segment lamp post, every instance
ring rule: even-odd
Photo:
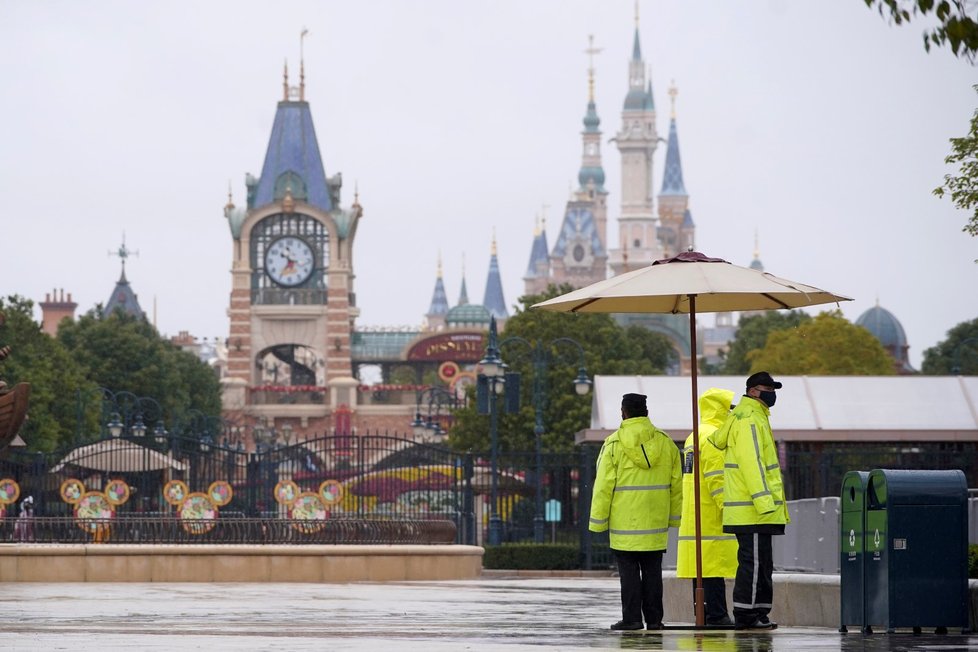
[[[142,440],[148,431],[146,421],[156,421],[161,426],[163,410],[159,402],[150,397],[141,397],[126,391],[114,392],[104,388],[99,388],[102,396],[102,410],[104,426],[110,437],[117,438],[127,436]]]
[[[533,523],[535,543],[543,543],[545,534],[545,521],[543,509],[542,464],[542,436],[545,431],[543,416],[546,399],[546,373],[551,364],[560,360],[559,355],[553,355],[560,345],[569,345],[576,349],[578,356],[578,374],[573,383],[576,395],[583,396],[589,392],[592,383],[587,374],[583,347],[577,341],[567,337],[557,338],[546,344],[538,340],[533,343],[519,336],[513,336],[505,339],[500,343],[499,348],[512,343],[518,343],[530,349],[533,368],[533,402],[535,413],[534,435],[535,439],[535,507]]]
[[[442,405],[447,405],[449,410],[457,410],[459,402],[457,396],[448,390],[441,387],[431,386],[418,391],[416,397],[416,410],[415,417],[411,424],[412,429],[415,439],[427,443],[438,441],[447,432],[441,427],[440,418]],[[422,415],[422,405],[427,395],[427,417]]]
[[[952,375],[960,375],[961,370],[960,359],[960,352],[963,346],[970,343],[978,343],[978,337],[969,337],[958,343],[954,348],[952,354],[952,364],[951,369]]]
[[[479,413],[488,412],[490,419],[491,460],[490,479],[490,510],[488,542],[491,546],[501,544],[502,524],[498,512],[497,498],[498,492],[497,468],[498,464],[498,424],[497,395],[505,388],[504,381],[505,369],[499,354],[495,317],[490,320],[489,338],[484,358],[479,362],[480,372],[478,379],[479,401]]]

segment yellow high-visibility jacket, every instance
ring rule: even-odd
[[[747,532],[758,529],[754,526],[782,526],[790,521],[786,504],[776,445],[769,423],[770,410],[763,402],[744,395],[723,424],[708,440],[725,454],[723,526],[725,532]]]
[[[613,550],[630,551],[657,551],[666,549],[668,528],[679,526],[682,506],[682,472],[678,447],[665,433],[655,427],[647,417],[635,417],[624,420],[618,430],[606,439],[599,454],[593,489],[589,526],[590,531],[599,532],[610,530],[610,546]]]
[[[699,397],[700,424],[699,431],[700,465],[699,469],[702,577],[734,577],[737,569],[737,541],[735,534],[724,534],[722,521],[724,500],[724,455],[707,440],[723,423],[729,412],[735,393],[729,390],[710,388]],[[677,576],[683,578],[696,578],[694,473],[698,472],[693,467],[693,437],[691,433],[685,443],[682,455],[683,472],[683,509],[678,544]]]

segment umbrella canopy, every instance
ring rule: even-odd
[[[170,456],[129,441],[117,439],[108,439],[74,449],[52,468],[51,472],[57,472],[66,466],[71,466],[100,471],[121,473],[155,471],[170,468],[180,471],[186,470],[187,465]]]
[[[851,300],[850,298],[749,268],[738,266],[721,259],[708,257],[698,252],[685,252],[672,258],[656,261],[652,265],[611,278],[534,305],[535,308],[565,312],[623,313],[690,313],[765,310],[802,307]]]
[[[696,348],[696,313],[701,312],[720,312],[796,308],[852,300],[815,287],[781,278],[758,270],[742,267],[690,250],[673,257],[656,261],[652,265],[611,278],[534,305],[533,308],[564,312],[619,313],[688,313],[690,317],[690,342],[693,360],[691,366],[693,450],[694,459],[695,543],[697,582],[696,597],[696,626],[703,626],[705,621],[703,609],[699,467],[699,432]]]

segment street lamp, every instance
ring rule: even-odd
[[[542,467],[542,436],[545,431],[543,417],[546,399],[546,373],[550,365],[561,360],[558,349],[559,345],[570,345],[577,351],[579,363],[578,373],[573,382],[575,393],[581,397],[589,393],[592,382],[586,372],[584,349],[577,341],[567,337],[557,338],[546,344],[538,340],[533,343],[519,336],[505,338],[499,345],[500,349],[508,344],[518,343],[530,349],[534,373],[533,380],[533,401],[535,412],[534,434],[535,438],[535,492],[534,539],[536,543],[543,543],[545,534],[545,521],[543,504]]]
[[[121,415],[117,412],[113,412],[110,417],[110,419],[106,426],[110,434],[114,438],[119,438],[123,431],[124,425],[121,419]]]
[[[431,386],[418,391],[416,397],[416,411],[414,420],[410,423],[415,439],[428,443],[439,440],[446,432],[442,427],[440,422],[441,410],[442,405],[447,405],[449,410],[457,409],[459,402],[457,396],[448,390],[441,387]],[[427,417],[423,416],[421,411],[425,396],[427,396]]]
[[[138,413],[133,424],[130,429],[132,433],[135,437],[140,439],[144,437],[147,431],[147,427],[144,422],[142,414]]]

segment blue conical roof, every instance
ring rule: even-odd
[[[124,266],[123,267],[121,276],[104,308],[104,317],[113,314],[116,310],[120,310],[125,314],[141,319],[145,319],[145,314],[139,305],[137,297],[126,278]]]
[[[459,306],[468,305],[469,303],[469,299],[467,293],[467,286],[465,277],[463,272],[459,297],[457,305]]]
[[[491,256],[483,304],[493,317],[504,319],[508,317],[508,313],[504,297],[497,256],[495,252],[495,244]]]
[[[641,61],[642,59],[640,43],[639,30],[636,25],[634,36],[633,45],[633,50],[632,57],[633,61]]]
[[[443,315],[448,312],[449,307],[442,277],[440,274],[437,278],[430,306],[428,312],[428,316]]]
[[[539,233],[535,234],[533,241],[528,265],[526,273],[526,278],[537,278],[540,274],[540,270],[547,270],[549,263],[549,249],[545,230],[541,229]]]
[[[688,196],[684,186],[676,122],[675,118],[671,118],[666,157],[661,195]]]
[[[288,187],[294,199],[304,201],[326,212],[330,211],[333,207],[308,102],[304,101],[280,101],[278,105],[260,178],[258,182],[252,207],[260,207],[281,199]]]

